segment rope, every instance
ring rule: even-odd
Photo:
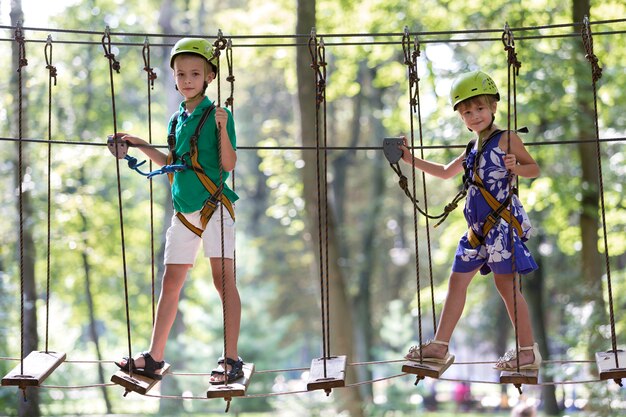
[[[517,132],[516,90],[516,77],[519,73],[519,69],[522,65],[517,59],[517,54],[515,50],[514,35],[506,22],[502,38],[504,48],[507,53],[508,72],[507,76],[508,80],[507,85],[507,149],[506,153],[509,154],[511,145],[511,117],[514,117],[514,128]],[[513,324],[515,336],[516,367],[518,372],[520,372],[520,352],[518,326],[517,290],[518,278],[521,283],[521,278],[517,272],[515,252],[515,238],[513,228],[509,223],[508,228],[511,250],[511,257],[513,281],[513,294],[514,316]],[[511,170],[507,173],[508,179],[508,196],[511,196],[514,191],[513,180],[514,176]],[[513,199],[509,198],[508,210],[513,214]],[[513,113],[511,115],[511,101],[514,100]]]
[[[151,302],[152,324],[154,325],[156,319],[155,278],[156,273],[155,266],[154,211],[153,182],[149,180],[150,212],[150,243],[151,265]],[[148,142],[152,146],[152,111],[151,92],[154,88],[154,81],[158,78],[150,64],[150,45],[147,37],[146,37],[142,51],[144,63],[144,70],[147,74],[147,94],[148,116]],[[151,158],[149,161],[149,171],[153,172],[153,164]]]
[[[226,47],[226,57],[228,69],[228,75],[226,79],[230,86],[230,93],[229,97],[225,101],[225,106],[231,108],[231,114],[234,109],[234,87],[235,77],[233,73],[232,43],[232,39],[228,39]]]
[[[228,70],[228,75],[226,79],[230,86],[230,95],[225,101],[225,106],[231,108],[231,114],[234,120],[234,84],[235,78],[233,72],[232,44],[232,40],[228,39],[226,45],[225,53]],[[233,276],[235,287],[237,284],[237,259],[236,244],[233,250]],[[236,183],[235,179],[236,169],[233,169],[231,173],[231,189],[236,193]]]
[[[464,189],[460,190],[450,203],[445,206],[443,212],[438,215],[433,215],[429,213],[424,209],[419,206],[419,201],[414,196],[408,188],[408,179],[402,172],[399,163],[389,164],[399,178],[398,184],[405,194],[411,201],[413,204],[415,209],[427,219],[441,219],[434,227],[438,227],[446,219],[448,215],[458,207],[458,203],[465,197],[466,193]],[[416,149],[418,147],[410,146],[412,150]],[[426,147],[421,148],[425,149]]]
[[[453,38],[437,38],[429,40],[422,39],[421,43],[437,43],[448,42],[452,43],[479,42],[493,42],[501,38],[480,38],[476,39],[460,37],[459,35],[465,35],[501,33],[501,28],[486,29],[431,31],[414,32],[410,35],[421,36],[448,36]],[[327,38],[352,38],[361,37],[366,39],[360,42],[347,42],[327,43],[325,45],[342,46],[386,44],[387,45],[396,45],[401,42],[381,42],[371,41],[372,37],[390,37],[394,38],[402,35],[402,33],[394,32],[384,32],[380,33],[337,33],[319,34]],[[147,36],[163,38],[200,37],[206,37],[206,34],[175,33],[169,33],[109,32],[116,36],[139,37],[143,38]],[[262,39],[266,40],[279,39],[304,39],[310,36],[306,34],[252,34],[250,35],[233,35],[232,39]],[[542,31],[554,29],[568,29],[583,26],[578,22],[520,27],[511,29],[516,32],[537,31]],[[39,31],[71,34],[100,35],[102,32],[86,30],[48,28],[32,27],[26,27],[23,29],[35,32]],[[239,43],[237,47],[291,47],[305,46],[305,43],[293,42],[289,43],[279,43],[253,44]],[[518,36],[517,40],[542,39],[561,37],[572,37],[577,35],[569,31],[563,34],[553,35],[542,35]],[[626,22],[626,18],[594,21],[589,24],[596,25],[616,24]],[[612,35],[626,33],[623,29],[614,31],[598,32],[595,35]],[[79,42],[59,41],[56,43],[70,43],[95,44],[95,42]],[[152,44],[161,47],[171,47],[173,43]],[[13,26],[0,25],[0,29],[14,30]],[[116,45],[130,45],[133,43],[123,42],[117,42]],[[36,40],[29,40],[29,42],[39,42]]]
[[[331,354],[330,327],[330,315],[329,262],[329,236],[328,215],[329,211],[328,202],[328,185],[327,181],[328,175],[328,162],[327,139],[327,116],[326,85],[326,79],[327,77],[326,70],[325,47],[323,38],[320,38],[320,43],[318,49],[319,60],[324,81],[320,87],[324,89],[323,96],[323,141],[322,146],[324,147],[323,152],[323,179],[322,186],[324,206],[323,212],[324,216],[323,224],[325,225],[325,241],[324,246],[325,252],[324,261],[326,288],[325,295],[328,312],[326,316],[327,339],[326,342],[327,346],[326,348],[329,358]]]
[[[411,114],[417,113],[420,144],[420,157],[424,160],[423,126],[421,116],[421,104],[419,90],[419,81],[417,59],[420,55],[420,42],[416,34],[413,44],[413,51],[410,57],[408,52],[411,44],[408,32],[408,27],[405,27],[405,34],[406,42],[403,41],[405,59],[405,63],[408,67],[409,75],[409,89]],[[428,262],[430,286],[432,315],[433,319],[433,331],[435,332],[437,328],[437,318],[435,308],[434,287],[432,257],[432,251],[428,207],[428,194],[426,188],[426,175],[422,170],[423,197],[424,201],[425,222],[427,241]],[[413,128],[413,119],[411,116],[411,136],[414,137]],[[447,207],[448,213],[456,208],[456,202],[453,208],[449,205]],[[419,282],[419,262],[417,265],[417,279]],[[411,86],[415,85],[415,92],[411,94]],[[414,203],[414,216],[416,215],[415,208],[420,208]],[[420,296],[419,283],[418,285],[418,300]],[[422,337],[420,331],[420,345],[422,342]],[[417,257],[417,244],[416,242],[416,259]],[[443,221],[442,219],[435,227]]]
[[[69,386],[53,385],[40,385],[35,388],[43,389],[61,389],[70,390],[117,386],[117,384],[109,383],[102,384],[89,384]],[[586,380],[554,381],[532,384],[538,386],[552,386],[582,384],[597,383],[604,382],[599,379]],[[310,392],[305,390],[295,390],[278,392],[253,394],[247,394],[240,399],[280,396],[295,394],[302,394]],[[397,378],[398,377],[410,375],[406,373],[402,373],[353,383],[340,388],[351,388]],[[168,399],[179,399],[210,400],[205,396],[170,395],[144,394],[145,397]],[[406,361],[403,359],[380,361],[347,363],[348,367],[392,364]],[[467,379],[439,378],[437,379],[446,381],[475,383],[501,385],[498,381]],[[595,364],[594,360],[552,360],[546,361],[543,364]],[[292,368],[288,369],[264,370],[255,371],[256,374],[283,373],[298,371],[305,371],[310,368]],[[209,373],[179,373],[169,372],[168,376],[191,377],[206,377]],[[455,362],[452,366],[469,365],[492,365],[495,361],[481,361],[477,362]],[[113,361],[106,361],[98,360],[93,361],[83,360],[67,360],[63,363],[74,363],[78,364],[89,363],[113,363]],[[8,358],[0,357],[0,360],[12,360],[17,361],[21,359],[17,358]]]
[[[421,118],[419,108],[419,91],[417,87],[418,81],[416,58],[420,52],[411,53],[411,38],[407,27],[405,27],[405,33],[403,37],[404,64],[408,67],[409,91],[409,112],[412,158],[414,158],[414,148],[415,147],[413,114],[417,112],[420,129],[420,139],[421,137]],[[421,303],[420,261],[419,260],[419,240],[417,220],[417,204],[413,204],[413,226],[415,246],[416,293],[418,306],[418,342],[419,346],[423,346]],[[415,169],[412,169],[412,194],[409,191],[407,186],[402,187],[407,195],[416,195],[416,188]],[[420,354],[420,363],[424,362]],[[416,48],[417,46],[417,37],[416,39]]]
[[[596,140],[596,154],[597,160],[602,221],[603,239],[605,254],[605,265],[607,273],[607,284],[609,304],[611,335],[612,350],[614,354],[615,368],[620,368],[618,358],[614,310],[611,275],[609,248],[607,234],[603,179],[601,153],[599,138],[597,83],[602,75],[602,70],[598,63],[598,59],[595,55],[593,49],[593,39],[591,31],[589,19],[586,15],[583,20],[583,29],[581,34],[586,54],[585,56],[591,66],[592,83],[594,104],[594,121]],[[620,385],[619,380],[614,380]]]
[[[604,143],[622,142],[626,141],[626,137],[618,137],[613,138],[585,139],[559,140],[550,140],[534,142],[525,142],[525,146],[545,146],[568,145],[586,143],[594,143],[597,141]],[[279,145],[271,146],[272,145],[263,146],[245,145],[236,147],[240,150],[316,150],[316,146],[300,146]],[[320,149],[325,149],[331,151],[349,150],[370,151],[380,151],[382,146],[320,146]],[[61,145],[106,147],[109,146],[101,141],[95,142],[88,142],[80,140],[53,140],[53,144]],[[466,145],[453,145],[432,145],[416,146],[415,149],[434,150],[459,149],[464,149]],[[22,138],[23,143],[29,143],[46,144],[52,141],[41,138]],[[13,142],[18,142],[18,138],[6,137],[0,137],[0,141]],[[152,145],[151,148],[162,149],[167,149],[167,145]],[[138,149],[142,145],[136,145]]]
[[[48,40],[44,48],[44,53],[46,61],[46,67],[49,71],[48,90],[48,137],[47,160],[47,237],[46,246],[47,250],[46,261],[46,300],[45,339],[45,352],[49,352],[49,315],[51,264],[51,181],[52,127],[52,83],[54,78],[54,84],[56,87],[57,79],[57,69],[52,64],[52,38],[49,34]]]
[[[381,365],[406,362],[406,359],[393,359],[389,360],[352,362],[347,363],[347,366],[360,366]],[[283,373],[290,373],[310,370],[310,367],[297,367],[295,368],[272,369],[264,370],[255,370],[254,374]],[[558,360],[547,360],[542,362],[542,364],[596,364],[595,360],[572,359],[572,360],[564,359]],[[66,364],[114,364],[115,360],[75,360],[67,359],[62,362]],[[494,364],[498,361],[455,361],[451,366],[471,365]],[[211,373],[196,372],[168,372],[167,375],[190,376],[206,376]],[[20,361],[20,357],[0,357],[0,361]]]
[[[324,163],[326,162],[325,138],[326,128],[326,116],[325,98],[326,74],[325,48],[323,39],[318,40],[314,27],[309,38],[308,47],[312,62],[311,67],[314,72],[314,76],[316,92],[316,110],[315,114],[316,138],[316,175],[318,210],[318,230],[319,252],[320,282],[320,293],[322,340],[323,377],[327,378],[327,366],[326,359],[330,357],[329,297],[328,274],[327,244],[328,238],[327,217],[322,218],[322,210],[327,209],[327,205],[322,206],[322,201],[326,201],[321,175],[322,171],[320,153],[322,149],[320,142],[320,130],[322,130],[325,156]],[[320,128],[320,108],[323,104],[324,125]],[[326,224],[326,230],[322,229],[322,224]],[[326,253],[324,249],[324,241],[326,241]],[[324,186],[327,178],[324,176]],[[325,165],[323,173],[326,174]]]
[[[22,142],[23,130],[22,116],[23,112],[23,91],[22,68],[28,64],[26,57],[24,37],[20,21],[15,29],[14,38],[17,44],[18,54],[18,66],[17,70],[18,76],[18,174],[19,212],[20,266],[20,357],[22,358],[20,362],[20,374],[24,376],[24,339],[25,335],[24,328],[24,300],[25,296],[24,279],[24,230],[23,207],[23,146]]]
[[[227,300],[225,259],[224,232],[223,217],[224,209],[224,205],[220,203],[220,214],[221,262],[222,307],[223,317],[223,340],[224,356],[226,359],[228,350],[227,337]],[[221,93],[220,60],[221,50],[225,49],[227,45],[226,39],[224,37],[221,30],[218,30],[218,36],[213,45],[214,47],[213,56],[217,58],[216,64],[217,70],[216,78],[217,86],[217,107],[221,106]],[[223,178],[222,152],[221,135],[222,129],[227,128],[218,123],[217,126],[217,143],[219,163],[219,183],[221,188],[224,181]],[[227,371],[227,364],[225,360],[224,364],[223,381],[224,385],[228,384]]]
[[[124,287],[125,305],[127,331],[127,336],[129,357],[129,361],[132,361],[131,330],[129,302],[128,289],[128,281],[126,263],[126,258],[123,210],[123,205],[121,187],[121,181],[119,159],[116,158],[116,172],[118,199],[121,245],[121,247]],[[117,125],[114,82],[113,71],[120,72],[120,63],[115,59],[115,55],[111,51],[111,39],[108,25],[102,38],[102,46],[104,50],[104,56],[108,59],[109,65],[109,75],[111,91],[111,97],[114,137],[116,149],[118,140],[117,133]],[[133,366],[129,366],[131,378]]]

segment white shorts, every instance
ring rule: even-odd
[[[166,239],[164,259],[164,264],[186,264],[193,265],[201,242],[203,243],[205,257],[212,258],[222,258],[222,235],[221,224],[223,224],[223,234],[224,258],[234,259],[235,245],[235,223],[226,209],[219,206],[209,221],[201,238],[186,227],[174,213],[172,217],[171,224],[166,233]],[[201,227],[200,211],[184,214],[185,218],[195,226]],[[220,215],[223,210],[223,222],[220,222]]]

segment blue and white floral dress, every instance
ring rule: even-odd
[[[533,230],[529,219],[522,205],[517,196],[513,195],[509,206],[522,227],[522,237],[518,236],[517,231],[513,227],[514,245],[514,254],[511,250],[511,242],[508,223],[500,217],[498,224],[493,226],[484,239],[484,243],[474,248],[468,241],[467,231],[460,239],[452,268],[452,272],[470,272],[480,268],[481,274],[485,275],[492,271],[497,274],[510,274],[512,270],[512,258],[515,258],[516,272],[526,274],[538,269],[537,265],[528,249],[524,243],[531,235]],[[487,191],[500,202],[506,201],[509,190],[507,171],[504,165],[505,152],[498,146],[503,131],[486,142],[476,169]],[[464,213],[468,225],[478,236],[482,236],[482,228],[486,218],[493,211],[481,193],[477,185],[472,184],[468,188]],[[466,162],[470,170],[471,179],[473,178],[475,161],[477,154],[477,145],[468,154]]]

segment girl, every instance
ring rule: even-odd
[[[449,360],[448,344],[454,329],[462,313],[469,284],[479,270],[484,275],[492,271],[497,289],[506,306],[510,319],[514,321],[514,273],[525,274],[537,269],[537,265],[523,242],[530,236],[531,224],[520,202],[509,186],[510,174],[533,179],[539,175],[539,168],[516,133],[500,131],[494,124],[495,114],[500,96],[493,80],[484,72],[474,71],[462,75],[456,79],[451,88],[451,102],[468,129],[478,136],[469,153],[464,152],[448,164],[444,165],[413,157],[404,138],[402,159],[413,167],[440,178],[449,179],[465,170],[467,193],[464,215],[469,229],[459,241],[449,280],[448,292],[434,339],[420,346],[412,346],[405,358],[412,361],[422,361],[443,364]],[[515,288],[517,307],[520,369],[538,369],[541,362],[541,357],[533,338],[527,304],[517,285]],[[494,367],[500,370],[517,370],[517,354],[515,349],[502,356]],[[511,248],[509,226],[513,225],[514,248]]]

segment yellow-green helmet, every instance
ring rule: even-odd
[[[177,55],[184,53],[196,54],[205,58],[216,70],[217,66],[217,57],[213,53],[213,49],[211,43],[205,39],[195,38],[182,38],[175,44],[171,51],[170,58],[170,67],[173,68],[174,60]]]
[[[457,105],[461,102],[469,98],[481,95],[495,95],[498,102],[500,97],[496,84],[490,76],[481,71],[472,71],[461,75],[456,79],[455,79],[451,87],[450,98],[453,109],[456,110]]]

